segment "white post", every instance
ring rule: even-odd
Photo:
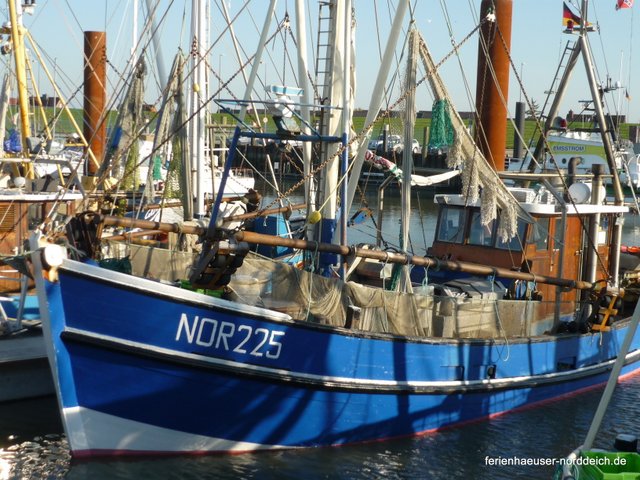
[[[385,84],[392,65],[392,61],[398,39],[402,29],[402,24],[409,4],[409,0],[401,0],[397,7],[391,30],[383,56],[380,69],[374,87],[365,123],[365,125],[371,124],[377,116],[381,107],[384,93]],[[365,150],[370,134],[370,130],[362,140],[358,149],[357,156],[352,166],[349,180],[346,207],[349,212],[355,195],[364,159]]]
[[[168,80],[159,36],[160,36],[157,26],[156,16],[155,15],[159,1],[160,0],[156,0],[155,6],[152,4],[152,0],[146,0],[147,11],[152,20],[152,40],[155,53],[160,85],[164,85]]]
[[[258,72],[263,53],[265,48],[267,39],[269,34],[268,30],[270,26],[271,20],[274,14],[277,0],[271,0],[270,2],[269,9],[265,18],[258,46],[248,81],[243,99],[248,101],[251,100],[253,89]],[[243,122],[247,107],[242,105],[239,117]]]
[[[351,127],[350,123],[351,119],[351,103],[355,93],[351,90],[356,87],[351,83],[351,71],[352,23],[351,0],[345,0],[344,9],[343,67],[344,75],[344,87],[342,93],[342,102],[341,131],[343,139],[343,151],[341,154],[341,167],[340,171],[341,175],[340,192],[342,200],[340,208],[340,242],[343,246],[347,244],[347,219],[349,211],[344,200],[347,196],[348,164],[349,153],[348,142],[350,135]],[[344,262],[342,262],[340,272],[343,279],[345,274],[344,267]]]
[[[203,4],[203,0],[192,0],[192,16],[191,20],[192,36],[192,81],[190,85],[190,110],[189,135],[191,146],[192,184],[195,188],[194,216],[201,219],[206,213],[204,197],[204,174],[203,176],[205,157],[205,128],[206,114],[205,103],[207,99],[204,55],[205,51],[206,15],[206,9]]]
[[[628,326],[628,330],[624,338],[622,345],[618,354],[599,404],[591,424],[584,443],[582,449],[587,450],[591,449],[596,435],[599,429],[611,399],[622,368],[624,364],[632,341],[635,335],[640,318],[640,302],[638,302]]]
[[[311,97],[310,88],[307,75],[308,70],[307,51],[305,8],[304,0],[296,0],[295,8],[296,22],[296,39],[298,46],[298,75],[300,84],[299,86],[303,91],[302,98],[301,115],[304,120],[310,122],[310,109],[307,105],[311,105]],[[312,144],[309,142],[303,142],[303,172],[307,180],[304,185],[305,191],[305,197],[308,207],[315,208],[315,198],[312,197],[313,189],[312,181],[310,178],[311,166]],[[310,133],[308,127],[303,126],[302,131],[305,134]]]

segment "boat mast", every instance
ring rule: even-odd
[[[138,36],[138,12],[139,8],[138,4],[138,0],[133,0],[132,9],[132,35],[131,54],[131,58],[130,60],[132,68],[136,65],[137,57],[137,46],[139,41]]]
[[[262,29],[258,45],[253,61],[252,67],[243,98],[245,102],[241,105],[241,109],[238,118],[243,122],[247,110],[247,106],[251,103],[252,96],[255,83],[258,73],[263,53],[266,47],[270,25],[276,8],[277,0],[271,0],[269,6]]]
[[[94,31],[85,31],[84,36],[84,99],[83,106],[84,128],[84,138],[88,139],[87,148],[88,157],[85,167],[87,177],[96,177],[99,172],[99,166],[96,159],[103,161],[107,132],[104,116],[106,108],[106,32]]]
[[[156,64],[158,69],[159,83],[163,86],[168,80],[161,44],[159,38],[160,34],[158,28],[156,13],[157,7],[159,3],[159,0],[155,1],[155,5],[152,5],[152,0],[146,0],[147,15],[152,19],[152,29],[151,33],[156,59]]]
[[[325,87],[321,97],[327,100],[327,104],[331,106],[341,105],[342,109],[330,109],[326,112],[327,120],[322,126],[322,135],[342,137],[344,147],[347,146],[348,133],[342,130],[349,124],[350,106],[352,95],[350,78],[351,74],[348,51],[351,47],[350,29],[352,18],[350,0],[332,0],[329,7],[333,10],[331,15],[330,40],[334,47],[331,52],[331,67],[323,83]],[[326,165],[323,171],[321,221],[315,232],[315,238],[324,243],[331,243],[335,240],[338,218],[338,193],[341,165],[345,165],[346,157],[337,155],[339,146],[332,144],[327,144],[322,152],[321,163]],[[332,276],[332,267],[340,261],[335,254],[322,253],[319,259],[319,268],[321,275]],[[346,148],[342,153],[346,155]]]
[[[411,176],[413,169],[413,159],[412,142],[414,135],[416,113],[415,98],[415,87],[417,80],[417,67],[419,52],[419,34],[413,26],[409,33],[408,62],[405,85],[406,96],[405,101],[404,140],[402,172],[402,193],[401,200],[402,204],[401,215],[401,227],[400,247],[403,252],[409,254],[409,229],[411,206]],[[402,265],[397,287],[400,292],[412,292],[411,282],[407,267]]]
[[[612,180],[616,205],[622,205],[624,202],[624,198],[615,162],[611,138],[608,134],[608,125],[605,118],[600,89],[596,79],[590,47],[587,36],[587,18],[588,0],[582,0],[582,24],[580,30],[579,42],[585,64],[588,81],[598,122],[600,126],[601,134],[604,147],[609,168],[613,176]]]
[[[588,80],[598,122],[600,126],[601,135],[609,168],[612,175],[612,180],[614,192],[614,201],[616,205],[624,205],[624,197],[617,171],[611,139],[608,128],[608,124],[605,117],[600,88],[597,84],[590,47],[587,37],[587,20],[588,0],[582,0],[582,9],[581,13],[582,21],[579,40],[581,47],[587,73]],[[620,257],[620,250],[623,222],[621,217],[614,222],[612,232],[612,236],[610,248],[610,255],[609,272],[613,287],[618,287],[618,277]]]
[[[220,4],[226,25],[226,29],[228,30],[238,64],[241,65],[244,63],[242,56],[241,48],[239,44],[238,39],[235,33],[234,24],[231,17],[230,18],[227,2],[221,0]],[[258,109],[252,108],[253,121],[258,125],[261,132],[263,127],[258,110]],[[245,67],[240,70],[240,75],[242,75],[245,87],[249,84],[249,80],[247,77],[247,73]],[[260,55],[260,59],[256,64],[258,68],[262,62],[262,52]],[[249,97],[244,97],[245,101],[251,98]],[[271,23],[271,17],[269,17],[268,22]],[[222,72],[218,72],[219,77]],[[265,78],[262,82],[266,82]],[[244,119],[244,115],[240,117]],[[275,8],[275,3],[272,7]],[[254,91],[251,88],[251,93]]]
[[[398,39],[402,30],[402,26],[407,9],[409,5],[409,0],[400,0],[396,10],[391,29],[385,48],[371,98],[364,125],[372,125],[379,113],[385,93],[385,84],[393,62],[393,58]],[[346,206],[349,212],[357,189],[361,171],[367,146],[371,132],[370,128],[357,147],[357,156],[353,162],[350,176],[348,184],[348,190]]]
[[[24,153],[28,154],[30,152],[24,152],[27,148],[27,139],[31,133],[29,115],[27,86],[26,69],[26,61],[24,45],[24,29],[22,21],[22,9],[17,0],[9,0],[8,4],[9,8],[10,26],[16,69],[16,74],[18,95],[20,111],[22,148]],[[34,177],[33,169],[30,163],[24,163],[25,177],[30,178]]]
[[[539,141],[534,154],[534,158],[540,160],[544,154],[544,136],[551,127],[552,122],[558,112],[560,103],[567,88],[574,67],[579,56],[582,54],[595,112],[597,120],[600,126],[601,137],[609,170],[612,176],[612,182],[614,193],[614,201],[616,205],[624,205],[624,197],[617,171],[611,138],[608,131],[608,125],[605,117],[600,88],[596,79],[592,55],[587,37],[588,27],[587,17],[588,11],[588,0],[583,0],[581,7],[581,23],[579,30],[579,38],[574,48],[558,87],[556,95],[549,112],[544,126],[545,130]],[[609,260],[609,272],[613,287],[618,286],[618,276],[620,257],[620,248],[622,233],[622,222],[620,218],[613,226]],[[530,171],[536,168],[533,160],[529,166]]]
[[[541,165],[545,152],[545,135],[551,128],[553,121],[558,114],[560,105],[563,99],[566,89],[574,68],[580,55],[581,48],[580,43],[576,43],[572,51],[559,84],[555,95],[545,121],[543,134],[539,138],[531,160],[528,166],[529,173],[535,172],[536,166],[536,162]]]
[[[343,70],[345,79],[342,94],[341,130],[342,136],[342,149],[340,157],[340,197],[341,199],[339,216],[340,220],[340,242],[343,246],[347,244],[347,221],[348,211],[346,207],[349,151],[349,140],[351,128],[351,110],[352,98],[355,97],[355,82],[352,82],[352,57],[351,59],[353,26],[352,19],[352,11],[351,0],[345,0],[344,5],[343,64]],[[340,277],[344,279],[346,273],[344,260],[339,256],[340,266]]]
[[[204,181],[205,143],[206,101],[208,97],[207,93],[205,51],[206,32],[208,17],[208,11],[203,0],[192,0],[191,20],[192,36],[192,80],[190,84],[190,112],[193,116],[190,121],[189,128],[189,133],[191,149],[192,183],[195,190],[194,217],[203,218],[206,212],[204,197]]]
[[[298,76],[299,86],[302,90],[302,104],[300,108],[302,117],[306,122],[310,122],[311,114],[310,106],[312,99],[307,73],[309,71],[308,66],[306,27],[305,17],[306,13],[304,0],[296,0],[295,6],[296,26],[296,41],[298,45]],[[304,142],[302,147],[303,149],[303,171],[304,175],[307,180],[304,185],[306,202],[315,209],[315,198],[311,197],[315,194],[314,181],[311,177],[312,145],[310,142]],[[302,133],[306,135],[310,133],[308,126],[302,123]]]

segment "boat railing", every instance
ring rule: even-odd
[[[72,184],[76,186],[84,198],[85,196],[85,191],[78,175],[77,170],[72,164],[70,159],[62,157],[50,157],[38,157],[35,161],[30,158],[12,157],[8,157],[0,158],[0,163],[25,164],[32,163],[30,164],[38,165],[45,164],[58,166],[61,182],[63,179],[60,169],[63,168],[67,168],[72,173],[68,179],[68,184]]]
[[[287,102],[286,107],[287,113],[302,127],[299,133],[287,131],[287,125],[279,125],[276,119],[277,132],[258,132],[256,128],[249,125],[239,115],[248,108],[256,108],[256,104],[263,105],[264,111],[273,114],[275,120],[277,116],[273,110],[282,105],[282,100],[278,101],[256,100],[247,101],[232,99],[215,99],[221,110],[230,115],[236,120],[239,138],[260,139],[277,141],[285,139],[294,139],[301,142],[316,142],[321,141],[331,143],[337,143],[341,141],[340,137],[323,135],[306,119],[300,113],[303,108],[308,108],[316,113],[325,111],[336,110],[341,108],[329,105],[307,104],[292,102]],[[303,129],[310,133],[302,133]]]

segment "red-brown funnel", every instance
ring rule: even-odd
[[[485,22],[481,30],[481,34],[478,57],[478,66],[476,96],[476,109],[479,115],[476,132],[476,141],[484,155],[494,166],[496,170],[503,171],[506,154],[506,138],[508,90],[510,66],[509,58],[511,37],[512,11],[512,0],[483,0],[481,6],[481,18],[485,18],[495,6],[496,22]],[[495,80],[492,72],[491,65],[495,73]],[[483,44],[486,45],[486,56]]]
[[[106,102],[106,32],[100,32],[86,31],[84,35],[84,127],[83,132],[96,159],[100,161],[103,157],[106,141],[106,122],[103,118]],[[92,176],[96,174],[98,167],[95,163],[87,161],[87,174]]]

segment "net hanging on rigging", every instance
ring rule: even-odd
[[[432,118],[429,138],[428,147],[433,148],[441,148],[445,146],[451,146],[454,141],[454,131],[449,110],[449,105],[446,99],[441,99],[434,102],[432,109]]]

